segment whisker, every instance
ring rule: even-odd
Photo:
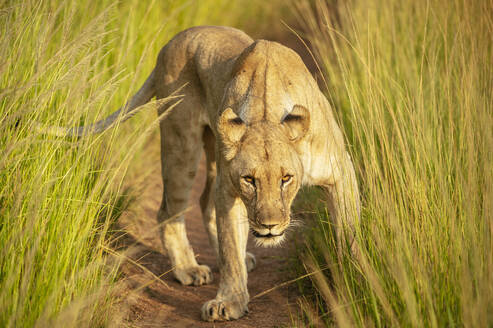
[[[288,224],[288,228],[291,227],[299,227],[304,225],[304,222],[300,220],[295,219],[291,219],[291,221],[289,225]]]

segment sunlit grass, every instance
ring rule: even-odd
[[[72,126],[95,121],[117,109],[134,93],[153,68],[159,49],[176,33],[192,25],[218,24],[255,27],[250,17],[256,17],[259,23],[271,14],[266,5],[259,1],[108,1],[4,1],[0,6],[0,270],[0,327],[45,326],[104,326],[110,318],[107,311],[116,270],[108,264],[104,250],[108,243],[108,229],[126,202],[122,183],[132,159],[142,153],[142,145],[149,134],[155,133],[155,114],[148,111],[122,126],[99,135],[80,139],[57,138],[36,133],[34,122],[57,126]]]
[[[363,261],[355,264],[348,255],[343,263],[337,263],[329,220],[322,210],[303,260],[307,271],[325,269],[312,277],[318,292],[317,303],[301,302],[307,316],[313,322],[341,326],[493,326],[493,242],[492,238],[493,88],[493,9],[490,1],[380,1],[372,0],[331,3],[295,1],[325,76],[328,95],[346,133],[350,150],[357,169],[363,204],[362,220],[358,235]],[[95,121],[119,107],[141,84],[153,68],[159,48],[177,32],[191,25],[220,24],[247,27],[257,35],[270,24],[268,17],[278,2],[244,1],[39,1],[6,1],[0,7],[0,326],[95,326],[107,324],[107,301],[116,271],[106,265],[104,250],[108,242],[107,230],[126,202],[121,185],[133,158],[143,163],[142,145],[153,129],[154,114],[145,114],[101,135],[78,140],[55,138],[34,133],[33,122],[69,126]]]
[[[493,100],[491,96],[493,88],[493,4],[489,1],[359,1],[309,4],[296,2],[309,39],[323,70],[327,93],[346,133],[350,152],[357,168],[363,206],[360,228],[357,233],[362,255],[361,263],[355,263],[348,254],[342,263],[337,263],[330,224],[323,211],[314,225],[303,263],[309,272],[323,266],[331,268],[311,279],[319,294],[316,304],[302,303],[310,320],[338,326],[404,326],[425,327],[461,326],[484,327],[493,325],[493,190]]]

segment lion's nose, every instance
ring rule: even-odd
[[[261,226],[270,230],[271,229],[277,226],[277,224],[261,224]]]

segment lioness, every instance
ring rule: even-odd
[[[347,246],[353,237],[345,238],[342,227],[346,224],[350,228],[357,222],[359,215],[359,195],[352,162],[345,148],[342,134],[334,118],[329,104],[300,58],[294,51],[277,43],[263,40],[255,41],[241,31],[227,27],[192,27],[180,33],[160,50],[155,69],[141,88],[125,107],[105,120],[87,128],[80,127],[70,133],[79,135],[104,129],[122,112],[127,113],[148,102],[152,97],[163,98],[185,85],[181,92],[186,96],[161,123],[162,174],[164,187],[162,203],[157,218],[162,224],[162,241],[171,261],[175,278],[185,285],[200,285],[212,282],[211,270],[207,266],[198,264],[186,235],[183,216],[165,222],[186,208],[201,153],[201,147],[205,149],[207,164],[207,182],[200,201],[204,222],[211,244],[219,258],[220,282],[216,298],[205,303],[202,308],[202,318],[208,321],[238,319],[248,312],[247,272],[255,267],[255,257],[246,251],[248,232],[251,231],[258,245],[266,247],[276,246],[281,243],[290,224],[290,206],[301,185],[319,185],[327,188],[331,199],[330,211],[338,236],[339,247]],[[168,109],[168,103],[157,110],[160,114]]]

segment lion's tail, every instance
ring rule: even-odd
[[[139,111],[139,107],[149,102],[155,95],[154,76],[156,72],[153,71],[135,95],[122,107],[105,118],[93,124],[85,126],[78,126],[69,128],[67,127],[47,127],[40,124],[36,124],[37,131],[43,134],[47,134],[62,137],[71,137],[69,136],[81,137],[100,133],[114,126],[118,122],[123,122],[135,115]]]

